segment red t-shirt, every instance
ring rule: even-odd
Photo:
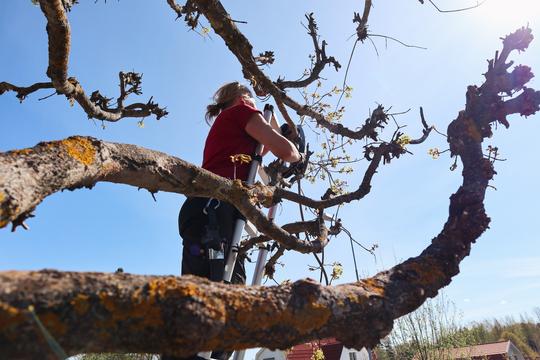
[[[233,163],[230,158],[232,155],[243,154],[253,156],[258,142],[245,131],[245,126],[253,114],[261,112],[242,100],[241,104],[228,108],[221,112],[216,118],[210,130],[206,140],[204,151],[202,167],[218,175],[231,179],[240,179],[246,182],[249,172],[250,164]]]

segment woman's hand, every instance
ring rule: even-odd
[[[252,116],[247,123],[245,129],[248,134],[271,151],[276,157],[288,162],[298,162],[301,158],[300,153],[294,144],[275,130],[265,120],[261,115],[257,113]]]

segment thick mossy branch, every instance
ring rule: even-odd
[[[125,184],[146,189],[153,193],[160,191],[179,193],[189,196],[199,196],[212,197],[232,203],[255,225],[260,232],[289,248],[302,252],[319,252],[326,243],[326,231],[318,232],[318,239],[313,242],[298,239],[269,220],[265,216],[255,204],[272,205],[275,188],[258,184],[248,187],[238,181],[233,181],[223,178],[180,159],[155,151],[132,145],[105,142],[89,137],[71,137],[60,141],[45,142],[31,148],[0,153],[0,172],[7,175],[0,177],[0,227],[6,227],[10,222],[21,224],[44,198],[58,191],[75,189],[85,187],[91,188],[98,182],[102,181]]]
[[[369,282],[332,287],[324,287],[312,280],[303,280],[287,285],[271,287],[247,287],[213,283],[205,279],[188,276],[179,278],[132,275],[128,274],[66,273],[45,270],[40,272],[0,272],[0,354],[12,360],[28,358],[53,359],[35,324],[28,314],[28,306],[32,305],[39,319],[68,354],[87,352],[137,352],[164,353],[179,356],[188,356],[200,350],[241,348],[261,346],[272,348],[285,348],[314,337],[327,336],[338,336],[349,344],[375,344],[379,337],[389,332],[391,322],[383,316],[386,312],[380,291]],[[363,325],[364,330],[350,331],[354,323]]]

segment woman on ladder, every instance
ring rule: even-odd
[[[264,144],[264,153],[269,151],[282,160],[292,163],[300,161],[302,157],[294,144],[281,134],[280,128],[274,120],[269,125],[256,106],[250,90],[237,82],[222,85],[213,96],[214,103],[207,106],[206,121],[211,127],[205,143],[202,167],[220,176],[231,179],[247,180],[250,166],[249,162],[236,161],[235,156],[242,154],[253,156],[258,143]],[[181,208],[178,221],[180,234],[183,240],[182,265],[182,275],[191,274],[208,278],[214,281],[222,281],[224,261],[212,260],[209,254],[221,247],[225,250],[225,256],[232,238],[235,223],[242,215],[231,204],[208,198],[193,197],[187,199]],[[244,284],[246,278],[243,260],[239,258],[236,262],[231,283]],[[230,353],[214,352],[211,358],[224,360],[229,357]],[[198,356],[181,359],[184,360],[204,359]],[[162,360],[180,359],[163,355]]]

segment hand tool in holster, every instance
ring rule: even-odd
[[[201,243],[209,262],[210,274],[209,279],[213,281],[221,281],[223,278],[223,274],[225,251],[225,243],[226,239],[222,238],[219,231],[219,227],[217,215],[217,209],[221,204],[219,200],[210,198],[203,209],[203,213],[207,215],[208,223],[202,236]]]

